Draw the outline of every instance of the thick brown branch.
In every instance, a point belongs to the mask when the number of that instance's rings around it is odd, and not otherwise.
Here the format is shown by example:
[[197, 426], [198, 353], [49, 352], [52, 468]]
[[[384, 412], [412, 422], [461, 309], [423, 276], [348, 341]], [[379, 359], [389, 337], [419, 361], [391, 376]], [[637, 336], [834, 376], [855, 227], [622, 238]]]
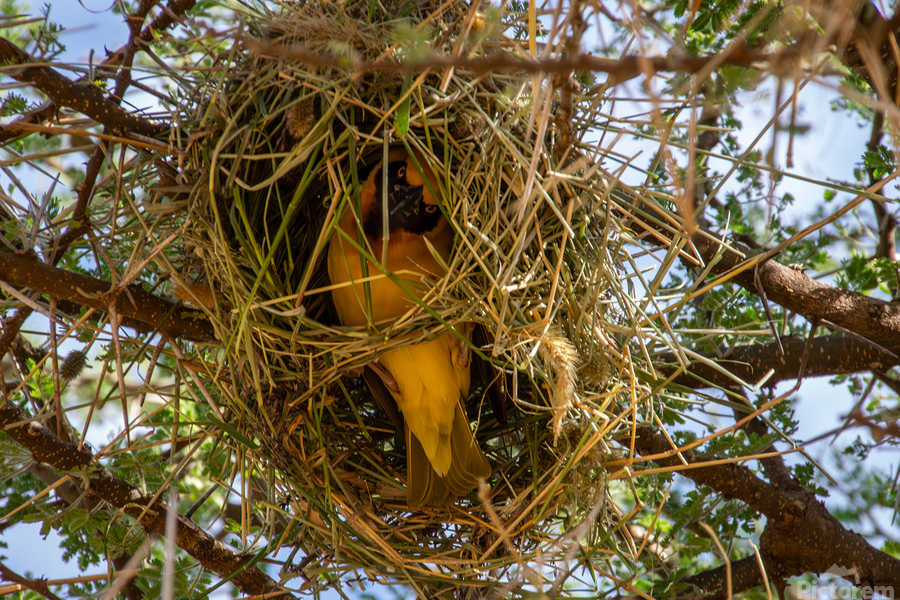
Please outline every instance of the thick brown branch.
[[[749, 556], [731, 563], [731, 585], [733, 593], [751, 589], [764, 584], [758, 560], [755, 556]], [[718, 567], [684, 579], [681, 583], [687, 583], [696, 586], [704, 595], [704, 600], [709, 600], [720, 597], [720, 592], [725, 589], [726, 581], [722, 578], [726, 571], [724, 567]], [[777, 581], [790, 575], [785, 575], [776, 564], [775, 571], [766, 573], [770, 581]]]
[[[803, 273], [770, 260], [759, 267], [760, 279], [769, 300], [810, 320], [826, 320], [893, 351], [900, 342], [900, 303], [888, 302], [819, 282], [810, 278]], [[703, 261], [712, 262], [720, 248], [719, 244], [708, 237], [699, 233], [691, 238]], [[712, 269], [713, 273], [721, 275], [741, 265], [745, 259], [733, 251], [725, 249]], [[752, 293], [757, 293], [754, 278], [754, 268], [749, 268], [729, 279]], [[749, 259], [756, 254], [741, 244], [733, 244], [735, 248]]]
[[5, 69], [4, 73], [17, 80], [31, 84], [45, 94], [58, 106], [65, 106], [75, 109], [120, 135], [125, 135], [129, 132], [134, 132], [145, 136], [154, 137], [166, 131], [168, 126], [142, 118], [122, 108], [112, 101], [106, 98], [102, 89], [92, 83], [76, 83], [65, 77], [53, 68], [46, 66], [27, 66], [33, 59], [23, 50], [5, 38], [0, 38], [0, 60], [13, 65], [23, 65], [21, 69]]
[[[83, 491], [75, 479], [70, 479], [60, 484], [56, 484], [61, 478], [55, 470], [45, 463], [39, 462], [34, 462], [28, 467], [28, 471], [47, 485], [56, 485], [54, 492], [60, 499], [70, 506], [81, 500], [83, 496]], [[138, 600], [145, 597], [132, 579], [124, 587], [125, 596], [129, 600]], [[123, 570], [133, 555], [124, 553], [111, 561], [117, 571]], [[90, 510], [94, 510], [101, 502], [95, 498], [84, 498], [84, 506]]]
[[[812, 493], [797, 488], [783, 489], [763, 481], [744, 466], [730, 463], [682, 470], [681, 474], [698, 484], [713, 488], [727, 497], [737, 499], [767, 515], [766, 527], [760, 539], [760, 551], [769, 577], [775, 579], [812, 572], [822, 573], [835, 564], [857, 568], [861, 585], [899, 587], [900, 583], [900, 561], [872, 547], [863, 536], [845, 528]], [[634, 449], [643, 456], [663, 456], [652, 459], [663, 467], [682, 464], [679, 458], [671, 454], [672, 448], [666, 437], [656, 430], [645, 428], [637, 431]], [[726, 597], [725, 585], [726, 569], [721, 567], [688, 578], [685, 582], [697, 585], [709, 600], [719, 600]], [[732, 575], [732, 594], [761, 585], [763, 581], [760, 570], [747, 560]], [[693, 459], [688, 452], [681, 455], [690, 464], [702, 464], [703, 460]]]
[[[834, 334], [815, 338], [810, 346], [804, 377], [830, 376], [874, 370], [884, 370], [900, 364], [900, 338], [889, 348], [897, 357], [881, 351], [869, 344], [842, 334]], [[778, 355], [776, 343], [741, 346], [735, 347], [724, 359], [710, 355], [709, 359], [746, 382], [754, 385], [773, 368], [774, 372], [766, 381], [766, 385], [797, 379], [807, 339], [796, 337], [782, 338], [784, 356]], [[737, 382], [708, 365], [698, 361], [691, 364], [688, 371], [676, 377], [672, 382], [693, 389], [701, 389], [709, 387], [735, 387]], [[670, 353], [659, 357], [660, 361], [672, 365], [676, 365], [676, 357]], [[667, 377], [676, 371], [677, 366], [665, 366], [658, 369], [661, 374]]]
[[[707, 486], [716, 490], [728, 497], [738, 499], [770, 518], [778, 517], [788, 508], [788, 504], [775, 487], [757, 477], [747, 467], [734, 463], [729, 463], [706, 467], [696, 467], [679, 472], [698, 484]], [[652, 457], [653, 461], [662, 466], [674, 467], [683, 464], [678, 455], [674, 454], [672, 445], [664, 434], [655, 429], [643, 428], [637, 430], [634, 443], [636, 451], [645, 458]], [[706, 460], [693, 458], [690, 452], [680, 454], [690, 465], [700, 465]]]
[[[155, 0], [143, 0], [135, 14], [129, 17], [130, 38], [128, 43], [110, 56], [100, 67], [123, 66], [117, 81], [115, 98], [104, 101], [111, 106], [117, 107], [131, 78], [130, 69], [134, 55], [141, 45], [152, 41], [157, 32], [168, 28], [196, 4], [196, 0], [171, 0], [165, 8], [152, 23], [139, 32], [139, 28], [154, 4]], [[87, 208], [93, 196], [95, 181], [106, 155], [104, 149], [98, 146], [86, 166], [84, 179], [77, 188], [78, 199], [71, 223], [64, 233], [55, 240], [49, 263], [55, 266], [66, 252], [70, 244], [90, 231], [89, 223], [85, 217]], [[38, 112], [27, 115], [5, 127], [0, 127], [0, 142], [23, 133], [23, 125], [39, 123], [55, 114], [58, 109], [58, 105], [49, 100]], [[20, 307], [0, 338], [0, 357], [5, 355], [22, 324], [33, 311], [28, 307]], [[88, 81], [71, 84], [77, 86], [91, 86], [92, 90], [97, 88]]]
[[[802, 489], [800, 485], [794, 478], [790, 470], [785, 464], [783, 455], [776, 455], [760, 459], [759, 462], [763, 469], [766, 479], [778, 489], [794, 492]], [[760, 416], [756, 416], [742, 426], [743, 430], [760, 438], [766, 435], [771, 431]], [[732, 409], [736, 420], [742, 420], [750, 406], [750, 397], [745, 393], [744, 395], [749, 405], [742, 410], [737, 407]], [[777, 450], [774, 443], [760, 450], [760, 453], [770, 453]]]
[[[900, 302], [889, 302], [819, 282], [807, 276], [803, 271], [787, 267], [771, 259], [745, 268], [758, 254], [745, 245], [732, 241], [729, 247], [723, 247], [717, 240], [715, 235], [699, 229], [690, 239], [702, 263], [711, 265], [710, 273], [715, 276], [727, 276], [729, 280], [755, 295], [762, 288], [769, 300], [814, 322], [826, 321], [863, 338], [900, 356]], [[662, 213], [658, 206], [637, 201], [636, 204], [642, 208]], [[620, 192], [623, 196], [632, 198], [629, 192]], [[693, 268], [694, 264], [686, 261], [687, 268]], [[664, 235], [671, 236], [671, 232], [660, 230]], [[654, 228], [649, 223], [643, 227]]]
[[[0, 279], [16, 286], [26, 287], [57, 298], [102, 311], [107, 310], [112, 299], [107, 296], [112, 288], [110, 283], [50, 266], [33, 258], [10, 253], [0, 253]], [[130, 285], [127, 292], [115, 299], [117, 314], [124, 317], [123, 325], [144, 333], [161, 331], [175, 338], [209, 342], [215, 340], [214, 328], [200, 311], [179, 308], [174, 304], [145, 291], [138, 285]]]
[[360, 60], [333, 55], [312, 54], [301, 46], [287, 46], [282, 44], [266, 43], [251, 39], [244, 42], [247, 47], [258, 54], [287, 59], [319, 67], [341, 68], [359, 72], [377, 71], [388, 72], [419, 72], [429, 68], [454, 68], [469, 71], [476, 75], [509, 70], [532, 74], [543, 73], [567, 73], [573, 71], [590, 71], [607, 73], [609, 77], [607, 84], [616, 85], [642, 75], [650, 75], [657, 72], [697, 73], [711, 65], [748, 65], [766, 62], [773, 64], [796, 59], [801, 56], [801, 43], [776, 53], [765, 53], [756, 48], [738, 45], [726, 56], [717, 55], [698, 57], [650, 57], [631, 55], [615, 60], [584, 54], [571, 55], [564, 58], [533, 59], [518, 58], [508, 53], [494, 53], [483, 59], [471, 59], [467, 56], [435, 55], [418, 61], [404, 62], [388, 59], [373, 61]]
[[[11, 438], [31, 452], [35, 460], [45, 462], [62, 471], [82, 469], [88, 485], [89, 494], [118, 508], [139, 522], [148, 533], [164, 536], [168, 506], [158, 499], [154, 502], [152, 494], [146, 495], [113, 475], [110, 470], [97, 464], [93, 455], [85, 448], [78, 450], [76, 445], [59, 440], [49, 429], [37, 422], [30, 422], [8, 428], [12, 424], [25, 421], [30, 417], [13, 403], [0, 409], [0, 425]], [[214, 571], [224, 578], [234, 574], [231, 580], [246, 594], [270, 594], [278, 591], [278, 584], [255, 566], [245, 567], [252, 557], [236, 553], [179, 514], [176, 541], [178, 546], [200, 562], [206, 568]], [[289, 598], [290, 594], [273, 594], [271, 598]]]
[[[871, 590], [877, 587], [897, 589], [900, 584], [900, 561], [872, 547], [862, 535], [847, 529], [808, 491], [797, 494], [784, 494], [794, 497], [789, 511], [779, 518], [769, 520], [760, 539], [760, 551], [769, 579], [777, 581], [811, 572], [822, 573], [836, 565], [850, 569], [855, 567], [859, 580], [856, 587], [866, 586]], [[726, 569], [722, 566], [691, 577], [684, 581], [698, 586], [707, 595], [707, 600], [721, 600], [726, 597], [725, 588]], [[732, 563], [732, 590], [735, 594], [763, 584], [763, 579], [754, 556], [740, 561], [740, 580], [734, 576], [736, 563]]]

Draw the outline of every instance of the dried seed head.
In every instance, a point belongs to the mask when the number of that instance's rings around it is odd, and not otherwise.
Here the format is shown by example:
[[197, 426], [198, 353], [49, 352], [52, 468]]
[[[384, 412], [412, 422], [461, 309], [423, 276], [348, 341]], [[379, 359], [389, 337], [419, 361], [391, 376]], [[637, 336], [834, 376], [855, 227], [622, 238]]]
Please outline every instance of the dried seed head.
[[579, 360], [578, 352], [559, 327], [554, 326], [549, 329], [542, 339], [540, 350], [545, 359], [551, 364], [556, 372], [556, 379], [551, 392], [551, 404], [555, 414], [550, 424], [554, 432], [554, 445], [561, 434], [562, 421], [568, 410], [575, 402], [575, 385]]
[[312, 100], [305, 100], [295, 104], [287, 111], [286, 120], [286, 126], [289, 134], [296, 140], [301, 140], [312, 129], [316, 122], [314, 106]]
[[470, 31], [473, 33], [478, 33], [482, 32], [486, 30], [488, 26], [488, 22], [485, 15], [481, 12], [477, 12], [473, 17]]
[[64, 381], [69, 382], [77, 378], [87, 365], [87, 356], [85, 352], [78, 350], [74, 350], [68, 354], [59, 368], [60, 376]]

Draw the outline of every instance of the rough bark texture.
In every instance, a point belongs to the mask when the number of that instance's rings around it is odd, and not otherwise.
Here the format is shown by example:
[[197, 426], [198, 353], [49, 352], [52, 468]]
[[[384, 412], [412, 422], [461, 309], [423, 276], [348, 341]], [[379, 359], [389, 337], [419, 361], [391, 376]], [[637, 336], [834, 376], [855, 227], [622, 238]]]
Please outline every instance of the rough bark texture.
[[[810, 320], [826, 320], [893, 351], [900, 349], [900, 302], [887, 302], [813, 280], [802, 272], [782, 265], [772, 259], [758, 267], [761, 283], [769, 300]], [[712, 262], [720, 249], [720, 245], [700, 233], [691, 237], [695, 247], [705, 262]], [[736, 252], [726, 249], [712, 271], [717, 274], [724, 274], [740, 265], [746, 260]], [[753, 293], [757, 292], [753, 267], [734, 276], [730, 280]], [[733, 243], [734, 248], [750, 260], [756, 253], [741, 244]]]
[[[71, 507], [80, 501], [80, 506], [89, 510], [97, 509], [101, 502], [90, 496], [83, 498], [82, 489], [76, 479], [70, 479], [55, 487], [54, 491], [55, 495]], [[48, 486], [56, 484], [61, 478], [50, 465], [40, 462], [33, 462], [28, 468], [29, 472], [38, 478]], [[123, 590], [128, 600], [141, 600], [145, 596], [132, 578], [126, 583]], [[125, 569], [133, 555], [125, 553], [111, 560], [117, 571]], [[105, 536], [104, 532], [100, 534], [101, 540]], [[51, 423], [49, 430], [53, 431]], [[108, 515], [107, 511], [102, 514]]]
[[[635, 443], [636, 451], [663, 466], [682, 465], [681, 458], [699, 467], [678, 472], [684, 476], [752, 507], [768, 517], [760, 548], [768, 576], [775, 580], [812, 571], [822, 572], [834, 564], [858, 569], [861, 584], [900, 587], [900, 562], [876, 550], [859, 535], [843, 527], [812, 494], [797, 485], [779, 457], [761, 460], [768, 482], [740, 464], [702, 466], [708, 460], [687, 452], [678, 457], [665, 436], [651, 429], [639, 429]], [[888, 303], [821, 283], [771, 260], [759, 267], [759, 278], [769, 300], [814, 321], [826, 320], [884, 348], [894, 355], [852, 336], [836, 334], [813, 339], [804, 374], [810, 376], [887, 369], [897, 364], [900, 353], [900, 303]], [[140, 46], [153, 40], [155, 31], [169, 27], [194, 4], [194, 0], [171, 0], [150, 25], [139, 31], [154, 1], [141, 1], [141, 21], [132, 23], [129, 43], [110, 55], [101, 68], [119, 70], [114, 98], [90, 82], [73, 82], [51, 67], [32, 65], [30, 56], [7, 40], [0, 39], [0, 58], [7, 60], [9, 76], [32, 85], [53, 99], [49, 108], [0, 130], [0, 141], [23, 133], [26, 124], [49, 119], [58, 105], [76, 109], [118, 134], [160, 135], [168, 128], [123, 110], [119, 103], [130, 81], [129, 67]], [[116, 299], [109, 296], [112, 284], [58, 269], [29, 257], [0, 253], [0, 279], [105, 312], [113, 300], [126, 325], [143, 332], [160, 331], [172, 337], [206, 341], [215, 340], [213, 328], [200, 313], [179, 308], [132, 285]], [[108, 502], [139, 521], [149, 533], [164, 534], [167, 506], [111, 475], [88, 451], [56, 437], [47, 427], [28, 419], [22, 410], [10, 404], [0, 409], [0, 423], [8, 427], [7, 433], [30, 451], [35, 459], [65, 471], [82, 470], [93, 499]], [[834, 0], [804, 4], [838, 45], [843, 62], [867, 79], [881, 96], [897, 104], [897, 61], [887, 34], [899, 32], [897, 19], [885, 20], [870, 2], [845, 3]], [[707, 68], [711, 61], [737, 64], [794, 59], [800, 55], [801, 44], [776, 54], [765, 54], [756, 48], [737, 47], [725, 57], [630, 57], [618, 62], [579, 54], [570, 62], [524, 65], [540, 72], [552, 67], [566, 73], [576, 66], [609, 73], [612, 84], [655, 71], [670, 70], [691, 73]], [[739, 347], [717, 362], [746, 381], [755, 382], [770, 369], [776, 369], [770, 383], [797, 378], [806, 346], [806, 339], [783, 339], [785, 355], [779, 357], [774, 344]], [[235, 553], [206, 534], [184, 516], [178, 516], [177, 545], [224, 577], [244, 568], [250, 558]], [[89, 231], [89, 223], [82, 218], [92, 198], [94, 177], [89, 176], [79, 195], [76, 225], [62, 236], [51, 265], [62, 255], [69, 244]], [[731, 588], [735, 594], [763, 584], [755, 556], [732, 562]], [[674, 382], [693, 388], [733, 385], [733, 381], [704, 365], [694, 364]], [[277, 584], [253, 565], [237, 574], [233, 580], [246, 594], [278, 593]], [[720, 567], [686, 579], [710, 598], [724, 598], [726, 570]], [[711, 262], [720, 248], [708, 238], [697, 234], [691, 239], [701, 259]], [[712, 269], [720, 276], [741, 264], [746, 258], [727, 250]], [[755, 294], [758, 290], [753, 268], [735, 276], [732, 281]], [[708, 130], [699, 137], [697, 147], [710, 150], [718, 141]], [[29, 310], [24, 308], [6, 327], [13, 338]], [[60, 491], [77, 500], [79, 488], [73, 483]], [[104, 155], [98, 151], [92, 163], [98, 169]], [[408, 69], [408, 65], [383, 64], [382, 68]], [[738, 245], [738, 250], [750, 258], [752, 251]], [[719, 116], [711, 112], [706, 116], [715, 121]], [[675, 357], [661, 357], [674, 365]], [[675, 372], [662, 367], [663, 375]]]
[[164, 133], [169, 127], [134, 115], [106, 97], [102, 89], [92, 83], [76, 83], [65, 77], [53, 68], [45, 66], [27, 66], [33, 59], [23, 50], [8, 40], [0, 37], [0, 59], [8, 65], [22, 65], [21, 69], [5, 69], [4, 73], [18, 81], [29, 83], [52, 99], [56, 105], [70, 107], [86, 115], [120, 135], [132, 132], [151, 137]]
[[[804, 377], [830, 376], [874, 370], [885, 370], [900, 364], [900, 349], [894, 348], [895, 354], [884, 352], [865, 342], [842, 334], [833, 334], [815, 338], [810, 345]], [[782, 339], [784, 355], [779, 355], [777, 343], [740, 346], [735, 347], [722, 358], [712, 355], [707, 356], [715, 363], [748, 383], [755, 384], [771, 369], [775, 371], [766, 381], [766, 385], [773, 385], [782, 381], [797, 379], [808, 341], [804, 338], [792, 336]], [[701, 362], [693, 362], [688, 370], [675, 378], [674, 383], [693, 389], [713, 387], [737, 387], [735, 381], [719, 371]], [[665, 378], [677, 371], [677, 361], [675, 355], [668, 353], [659, 357], [662, 362], [676, 365], [657, 367], [658, 372]]]
[[4, 564], [0, 563], [0, 580], [8, 581], [17, 584], [26, 589], [28, 589], [42, 596], [48, 600], [62, 600], [50, 591], [49, 587], [44, 579], [28, 579], [19, 575], [8, 568]]
[[[14, 286], [22, 286], [64, 300], [95, 309], [105, 311], [113, 300], [109, 295], [112, 287], [110, 283], [50, 266], [32, 257], [23, 256], [12, 253], [0, 253], [0, 279]], [[138, 285], [132, 285], [115, 299], [117, 314], [125, 318], [122, 324], [144, 333], [159, 331], [176, 338], [182, 337], [193, 341], [212, 341], [216, 340], [214, 329], [202, 312], [182, 308], [145, 291]]]

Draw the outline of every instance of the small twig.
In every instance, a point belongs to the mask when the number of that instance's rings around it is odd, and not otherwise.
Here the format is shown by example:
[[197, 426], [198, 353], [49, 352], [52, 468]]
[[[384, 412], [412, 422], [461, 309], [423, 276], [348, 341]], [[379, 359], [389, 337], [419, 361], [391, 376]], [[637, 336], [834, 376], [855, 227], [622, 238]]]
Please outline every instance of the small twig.
[[58, 359], [58, 348], [56, 332], [56, 315], [57, 301], [55, 297], [51, 297], [49, 303], [50, 316], [49, 329], [52, 358], [52, 368], [54, 384], [54, 401], [56, 409], [57, 421], [57, 436], [61, 439], [66, 439], [63, 435], [63, 415], [61, 397], [61, 390]]
[[129, 414], [127, 400], [127, 391], [124, 379], [124, 374], [122, 366], [122, 354], [118, 330], [120, 325], [116, 304], [113, 300], [108, 306], [110, 326], [112, 334], [115, 357], [115, 362], [117, 379], [122, 407], [124, 420], [127, 446], [131, 447], [130, 433]]
[[784, 356], [784, 350], [779, 333], [766, 296], [765, 289], [760, 280], [759, 269], [763, 263], [761, 262], [754, 267], [754, 278], [757, 294], [761, 298], [766, 315], [767, 320], [777, 345], [778, 352], [779, 356]]
[[50, 591], [45, 579], [30, 580], [19, 575], [11, 570], [2, 563], [0, 563], [0, 578], [15, 583], [32, 591], [50, 600], [62, 600]]

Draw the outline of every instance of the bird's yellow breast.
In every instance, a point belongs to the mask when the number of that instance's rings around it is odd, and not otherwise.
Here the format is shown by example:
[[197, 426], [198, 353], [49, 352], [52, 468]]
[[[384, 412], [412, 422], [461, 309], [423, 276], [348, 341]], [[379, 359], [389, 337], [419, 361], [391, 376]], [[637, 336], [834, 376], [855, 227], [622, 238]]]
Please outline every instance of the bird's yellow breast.
[[[415, 305], [415, 300], [405, 291], [384, 275], [385, 271], [403, 279], [406, 287], [420, 298], [426, 293], [421, 279], [426, 275], [436, 277], [443, 274], [443, 269], [431, 252], [422, 236], [400, 231], [391, 234], [384, 272], [374, 262], [368, 261], [368, 276], [373, 279], [368, 282], [371, 301], [371, 320], [376, 322], [399, 317]], [[362, 325], [368, 322], [361, 256], [358, 250], [343, 238], [333, 240], [329, 247], [328, 268], [333, 283], [340, 286], [333, 290], [332, 294], [341, 322], [346, 325]], [[449, 256], [449, 240], [431, 240], [435, 248], [444, 257]], [[380, 259], [382, 252], [382, 240], [373, 240], [371, 244], [375, 259]], [[348, 232], [355, 240], [355, 229]]]

